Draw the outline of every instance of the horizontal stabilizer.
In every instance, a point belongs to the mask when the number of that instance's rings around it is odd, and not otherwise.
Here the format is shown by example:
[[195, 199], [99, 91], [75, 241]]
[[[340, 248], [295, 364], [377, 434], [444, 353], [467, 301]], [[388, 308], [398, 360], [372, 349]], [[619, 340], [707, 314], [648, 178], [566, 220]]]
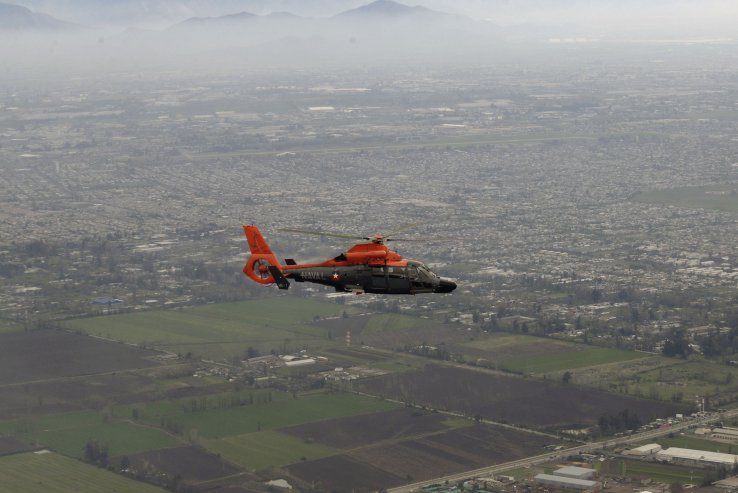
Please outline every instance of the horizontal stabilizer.
[[288, 280], [284, 276], [279, 268], [275, 266], [270, 265], [268, 269], [279, 289], [285, 290], [289, 288], [290, 285]]

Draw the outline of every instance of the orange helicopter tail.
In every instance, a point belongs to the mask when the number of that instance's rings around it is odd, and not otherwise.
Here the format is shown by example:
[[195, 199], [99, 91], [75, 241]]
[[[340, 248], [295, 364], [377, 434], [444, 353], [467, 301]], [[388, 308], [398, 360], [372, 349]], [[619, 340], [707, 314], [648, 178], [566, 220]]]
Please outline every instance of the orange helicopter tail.
[[277, 283], [280, 289], [288, 289], [283, 285], [290, 286], [282, 274], [282, 270], [281, 265], [258, 229], [255, 225], [243, 225], [244, 231], [251, 253], [251, 254], [243, 270], [244, 274], [255, 282], [262, 284], [268, 284]]

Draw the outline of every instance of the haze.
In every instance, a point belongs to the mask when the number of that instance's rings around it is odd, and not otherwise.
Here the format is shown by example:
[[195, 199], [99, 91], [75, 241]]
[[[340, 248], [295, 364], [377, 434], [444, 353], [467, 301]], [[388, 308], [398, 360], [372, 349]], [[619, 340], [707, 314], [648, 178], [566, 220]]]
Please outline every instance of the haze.
[[41, 23], [32, 28], [10, 22], [0, 30], [0, 67], [7, 76], [18, 70], [106, 71], [190, 68], [203, 63], [212, 71], [227, 70], [235, 65], [266, 66], [362, 65], [413, 60], [438, 64], [462, 60], [485, 63], [507, 58], [510, 53], [523, 56], [518, 50], [535, 50], [548, 43], [588, 43], [603, 46], [633, 42], [707, 42], [732, 43], [737, 35], [738, 7], [734, 2], [720, 0], [702, 1], [601, 2], [532, 0], [517, 2], [496, 1], [454, 2], [441, 0], [413, 3], [421, 7], [398, 14], [400, 4], [380, 2], [370, 9], [358, 1], [280, 1], [234, 0], [219, 2], [163, 1], [146, 2], [142, 9], [138, 2], [117, 2], [113, 5], [77, 0], [54, 2], [30, 0], [18, 2], [37, 13], [49, 14], [71, 25], [48, 27]]

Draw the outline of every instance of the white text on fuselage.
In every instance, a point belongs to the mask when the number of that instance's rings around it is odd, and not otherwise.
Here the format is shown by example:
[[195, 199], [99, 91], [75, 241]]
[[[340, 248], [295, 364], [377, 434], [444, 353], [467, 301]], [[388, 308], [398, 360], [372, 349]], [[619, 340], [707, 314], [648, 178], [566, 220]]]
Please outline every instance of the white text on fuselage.
[[314, 271], [306, 271], [308, 272], [304, 272], [300, 273], [300, 275], [303, 279], [314, 280], [321, 280], [325, 279], [322, 272]]

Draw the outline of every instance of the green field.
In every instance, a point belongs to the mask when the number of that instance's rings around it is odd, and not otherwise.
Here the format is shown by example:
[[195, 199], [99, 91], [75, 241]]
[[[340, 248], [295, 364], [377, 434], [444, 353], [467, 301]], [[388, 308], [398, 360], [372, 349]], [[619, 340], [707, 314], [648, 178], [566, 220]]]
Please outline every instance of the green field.
[[[255, 396], [254, 403], [234, 407], [191, 412], [186, 412], [186, 404], [192, 400], [176, 401], [160, 401], [143, 406], [143, 421], [152, 426], [159, 426], [163, 420], [181, 425], [185, 432], [210, 439], [216, 439], [224, 437], [274, 429], [281, 427], [346, 416], [385, 411], [398, 408], [395, 404], [373, 398], [344, 393], [318, 393], [294, 397], [289, 393], [264, 391]], [[131, 415], [127, 408], [116, 409], [116, 414]]]
[[655, 481], [684, 484], [688, 483], [700, 485], [704, 480], [704, 470], [700, 469], [670, 465], [629, 460], [615, 459], [601, 464], [600, 472], [604, 471], [608, 474], [639, 478], [650, 478]]
[[738, 368], [728, 366], [701, 359], [696, 358], [688, 361], [670, 359], [670, 365], [639, 373], [634, 379], [628, 381], [628, 392], [632, 394], [640, 394], [650, 398], [670, 399], [676, 395], [682, 395], [685, 400], [691, 400], [696, 395], [713, 394], [738, 391]]
[[690, 187], [671, 189], [646, 191], [637, 195], [633, 200], [644, 203], [663, 205], [670, 205], [690, 209], [712, 209], [738, 213], [738, 193], [734, 192], [738, 189], [738, 185], [722, 185], [720, 186], [698, 187]]
[[546, 373], [626, 361], [645, 357], [642, 353], [621, 350], [610, 348], [603, 348], [582, 344], [523, 335], [496, 335], [490, 338], [471, 341], [463, 344], [462, 347], [476, 350], [474, 356], [481, 356], [488, 360], [495, 366], [506, 370], [525, 373]]
[[404, 315], [392, 314], [379, 314], [373, 315], [367, 320], [364, 330], [370, 332], [394, 331], [412, 328], [418, 326], [419, 319], [414, 317]]
[[285, 347], [292, 350], [307, 345], [326, 344], [326, 332], [308, 324], [317, 317], [337, 316], [346, 308], [339, 305], [286, 296], [242, 302], [210, 305], [174, 310], [155, 310], [137, 313], [72, 320], [64, 323], [67, 328], [121, 341], [168, 349], [174, 352], [186, 353], [190, 352], [203, 357], [222, 359], [229, 356], [242, 355], [248, 346], [256, 348], [264, 353]]
[[70, 492], [83, 493], [114, 492], [119, 493], [165, 493], [165, 490], [142, 483], [55, 453], [25, 453], [0, 457], [0, 490], [15, 493], [66, 493]]
[[206, 447], [211, 451], [221, 455], [224, 459], [250, 470], [257, 470], [272, 466], [282, 466], [305, 460], [312, 460], [336, 454], [341, 451], [324, 445], [315, 443], [307, 443], [300, 439], [274, 431], [263, 431], [233, 436], [207, 442]]
[[509, 369], [526, 373], [543, 373], [573, 369], [632, 360], [643, 357], [643, 355], [635, 352], [608, 348], [601, 348], [590, 347], [586, 348], [578, 348], [572, 351], [552, 354], [527, 360], [512, 360], [504, 361], [503, 365]]
[[677, 434], [672, 437], [674, 438], [662, 437], [653, 440], [653, 443], [658, 443], [662, 448], [675, 447], [686, 448], [716, 452], [727, 453], [733, 454], [738, 453], [738, 445], [734, 445], [726, 443], [709, 440], [692, 435], [685, 435]]
[[82, 458], [84, 447], [89, 440], [97, 440], [100, 445], [109, 446], [109, 456], [128, 454], [154, 449], [176, 446], [180, 443], [177, 439], [158, 429], [115, 420], [107, 420], [94, 412], [77, 412], [42, 417], [0, 422], [0, 434], [15, 435], [34, 444], [49, 448], [68, 456]]

